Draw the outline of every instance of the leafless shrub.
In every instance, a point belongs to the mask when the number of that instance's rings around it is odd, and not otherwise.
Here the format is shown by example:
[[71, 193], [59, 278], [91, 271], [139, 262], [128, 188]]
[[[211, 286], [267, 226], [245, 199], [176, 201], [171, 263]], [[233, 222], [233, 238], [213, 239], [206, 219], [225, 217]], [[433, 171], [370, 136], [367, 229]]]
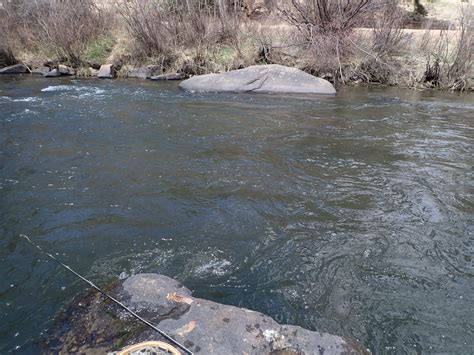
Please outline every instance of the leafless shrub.
[[333, 76], [340, 77], [343, 82], [342, 64], [348, 56], [352, 54], [354, 49], [350, 42], [353, 37], [353, 29], [363, 23], [365, 18], [370, 12], [373, 0], [290, 0], [286, 6], [280, 6], [279, 11], [283, 19], [296, 29], [297, 40], [303, 43], [305, 55], [310, 71], [320, 75], [327, 71], [340, 74]]
[[17, 61], [11, 48], [5, 44], [0, 44], [0, 68], [3, 67], [15, 64], [17, 63]]
[[447, 75], [450, 81], [451, 90], [458, 90], [463, 91], [468, 88], [469, 75], [471, 72], [473, 66], [474, 38], [474, 33], [473, 28], [474, 24], [472, 20], [472, 13], [469, 9], [463, 8], [460, 20], [458, 41], [457, 42], [453, 60], [448, 70]]
[[143, 1], [135, 0], [133, 1], [125, 1], [119, 4], [119, 11], [126, 23], [128, 32], [135, 41], [137, 49], [144, 53], [143, 54], [148, 56], [168, 54], [169, 47], [174, 42], [174, 38], [171, 38], [173, 31], [172, 27], [167, 21], [166, 16], [169, 12], [168, 9], [162, 7], [163, 2], [154, 0], [148, 1]]
[[23, 32], [20, 30], [26, 22], [24, 17], [19, 16], [24, 13], [21, 9], [24, 3], [20, 1], [16, 2], [7, 2], [0, 6], [0, 33], [2, 34], [0, 37], [0, 67], [14, 64], [18, 61], [15, 57], [15, 46], [22, 46], [20, 42], [21, 38], [20, 34]]
[[93, 0], [62, 1], [46, 0], [16, 0], [5, 2], [2, 7], [2, 19], [7, 18], [8, 22], [2, 21], [2, 27], [8, 27], [6, 33], [17, 42], [17, 46], [23, 46], [40, 51], [47, 52], [52, 59], [62, 59], [73, 64], [81, 64], [81, 54], [87, 44], [107, 31], [110, 23], [109, 18], [103, 9], [99, 9]]
[[179, 47], [196, 48], [196, 58], [200, 57], [204, 47], [217, 43], [232, 42], [235, 38], [239, 24], [236, 7], [230, 7], [232, 3], [226, 0], [220, 0], [213, 2], [194, 0], [180, 0], [173, 2], [169, 2], [157, 0], [124, 0], [119, 5], [119, 12], [125, 21], [129, 34], [135, 41], [137, 54], [144, 56], [166, 58], [171, 61], [175, 52]]
[[399, 6], [397, 1], [375, 0], [373, 4], [373, 16], [371, 26], [373, 30], [373, 42], [372, 49], [379, 57], [384, 57], [396, 51], [408, 36], [404, 33], [403, 26], [406, 19], [406, 13]]
[[395, 85], [399, 83], [399, 77], [402, 73], [399, 63], [393, 58], [403, 46], [407, 42], [408, 36], [403, 30], [403, 26], [406, 16], [406, 12], [399, 7], [398, 1], [392, 0], [374, 0], [371, 4], [371, 14], [366, 19], [365, 25], [370, 28], [363, 31], [367, 38], [364, 43], [356, 43], [350, 39], [352, 45], [360, 56], [359, 64], [350, 68], [349, 75], [358, 81], [391, 85]]
[[427, 64], [423, 79], [423, 82], [431, 86], [445, 88], [452, 90], [463, 91], [468, 89], [470, 84], [469, 81], [471, 72], [473, 67], [474, 37], [473, 29], [472, 14], [467, 7], [462, 7], [458, 27], [446, 30], [441, 30], [438, 38], [435, 42], [434, 48], [427, 53]]
[[34, 2], [33, 26], [32, 33], [36, 33], [38, 45], [47, 48], [58, 58], [62, 58], [73, 64], [79, 64], [81, 61], [81, 54], [88, 43], [106, 32], [109, 24], [103, 11], [98, 8], [93, 0], [67, 1], [43, 1]]

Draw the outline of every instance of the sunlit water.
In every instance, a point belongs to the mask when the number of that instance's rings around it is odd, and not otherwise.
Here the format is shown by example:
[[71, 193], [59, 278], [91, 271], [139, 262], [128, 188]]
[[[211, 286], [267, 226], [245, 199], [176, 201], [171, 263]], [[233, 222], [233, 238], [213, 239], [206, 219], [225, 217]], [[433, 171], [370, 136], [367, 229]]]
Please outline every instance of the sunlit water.
[[375, 353], [470, 353], [474, 347], [474, 175], [474, 96], [381, 89], [345, 89], [335, 97], [295, 97], [282, 95], [190, 94], [180, 92], [175, 83], [165, 83], [0, 77], [0, 354], [16, 350], [26, 353], [38, 352], [38, 340], [48, 333], [55, 313], [86, 287], [18, 237], [22, 232], [96, 282], [102, 283], [142, 272], [158, 272], [176, 278], [193, 290], [195, 296], [261, 311], [282, 322], [358, 339]]

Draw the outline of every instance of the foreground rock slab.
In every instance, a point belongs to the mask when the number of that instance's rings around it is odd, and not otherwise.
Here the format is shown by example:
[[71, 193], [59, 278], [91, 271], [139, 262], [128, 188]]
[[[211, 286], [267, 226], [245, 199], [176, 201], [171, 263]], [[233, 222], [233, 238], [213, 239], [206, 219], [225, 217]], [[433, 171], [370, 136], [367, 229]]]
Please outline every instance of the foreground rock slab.
[[29, 68], [22, 64], [15, 64], [17, 65], [13, 65], [2, 68], [0, 68], [0, 74], [22, 74], [31, 72], [27, 69]]
[[[257, 312], [192, 297], [190, 291], [178, 282], [165, 276], [154, 274], [139, 274], [129, 278], [122, 283], [109, 288], [108, 292], [141, 316], [153, 323], [197, 354], [282, 354], [290, 355], [313, 354], [368, 354], [364, 348], [355, 342], [333, 335], [310, 331], [297, 326], [281, 325], [269, 317]], [[71, 305], [57, 321], [55, 334], [48, 339], [45, 345], [49, 352], [67, 353], [71, 352], [88, 353], [97, 353], [117, 350], [131, 344], [148, 340], [162, 340], [158, 334], [138, 322], [127, 313], [103, 299], [96, 293], [92, 293]]]
[[190, 91], [203, 92], [268, 92], [310, 94], [335, 94], [336, 90], [331, 83], [323, 79], [315, 77], [298, 69], [275, 64], [273, 65], [261, 65], [253, 66], [220, 74], [209, 74], [192, 77], [180, 83], [180, 88]]

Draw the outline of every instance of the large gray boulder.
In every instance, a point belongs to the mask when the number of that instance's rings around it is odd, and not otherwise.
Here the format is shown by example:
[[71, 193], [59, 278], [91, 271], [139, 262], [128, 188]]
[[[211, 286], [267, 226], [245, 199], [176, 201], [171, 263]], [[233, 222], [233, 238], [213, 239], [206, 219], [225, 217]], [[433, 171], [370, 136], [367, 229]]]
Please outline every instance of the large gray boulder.
[[[129, 278], [121, 284], [109, 288], [110, 294], [138, 314], [154, 324], [197, 354], [285, 354], [292, 355], [315, 354], [368, 354], [365, 348], [354, 341], [330, 334], [310, 331], [297, 326], [279, 324], [273, 319], [258, 312], [192, 297], [190, 290], [171, 278], [155, 274], [139, 274]], [[138, 322], [122, 309], [104, 301], [96, 292], [83, 299], [80, 299], [62, 315], [63, 319], [57, 320], [57, 334], [46, 341], [48, 352], [71, 353], [93, 353], [97, 351], [116, 350], [127, 345], [149, 340], [163, 340], [156, 332]]]
[[273, 64], [271, 65], [263, 65], [251, 66], [244, 69], [236, 70], [220, 74], [211, 74], [196, 76], [182, 82], [179, 86], [184, 90], [200, 92], [267, 92], [319, 94], [335, 94], [336, 90], [331, 83], [323, 79], [315, 77], [298, 69], [279, 65]]
[[0, 74], [21, 74], [28, 73], [30, 72], [28, 68], [28, 67], [23, 64], [17, 64], [9, 66], [0, 69]]

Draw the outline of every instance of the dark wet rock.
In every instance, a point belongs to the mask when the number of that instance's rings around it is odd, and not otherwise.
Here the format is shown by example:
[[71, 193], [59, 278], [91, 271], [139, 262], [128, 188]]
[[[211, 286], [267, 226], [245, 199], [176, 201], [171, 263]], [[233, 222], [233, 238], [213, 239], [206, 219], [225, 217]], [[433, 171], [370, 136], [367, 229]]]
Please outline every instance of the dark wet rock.
[[59, 70], [57, 69], [53, 69], [51, 70], [44, 75], [44, 77], [57, 77], [61, 76], [61, 74]]
[[112, 64], [104, 64], [106, 65], [101, 65], [101, 66], [97, 75], [99, 79], [100, 78], [114, 78], [116, 75], [116, 70], [114, 65]]
[[28, 67], [23, 64], [16, 64], [14, 65], [8, 66], [0, 69], [0, 74], [21, 74], [28, 73], [30, 72]]
[[151, 77], [157, 73], [161, 71], [161, 67], [157, 65], [149, 65], [149, 66], [137, 68], [133, 68], [128, 71], [127, 76], [131, 78], [134, 78], [147, 79]]
[[58, 65], [58, 69], [62, 76], [63, 75], [75, 75], [75, 70], [72, 68], [68, 66], [64, 65]]
[[[354, 341], [350, 341], [334, 335], [310, 331], [297, 326], [281, 325], [271, 318], [260, 313], [236, 307], [224, 305], [202, 299], [192, 297], [189, 290], [176, 281], [165, 276], [153, 274], [139, 274], [131, 277], [122, 283], [118, 283], [108, 289], [109, 293], [141, 316], [150, 321], [198, 354], [320, 354], [323, 350], [325, 354], [367, 354], [366, 350]], [[150, 340], [163, 340], [158, 334], [133, 318], [123, 310], [96, 293], [92, 293], [75, 301], [57, 320], [54, 333], [45, 343], [49, 352], [67, 353], [72, 352], [92, 353], [99, 351], [112, 351], [134, 343]]]
[[41, 67], [40, 67], [32, 69], [31, 73], [33, 74], [37, 74], [45, 76], [50, 70], [50, 68], [45, 66]]
[[187, 77], [182, 74], [178, 73], [167, 73], [169, 74], [165, 74], [154, 76], [153, 75], [150, 79], [155, 81], [166, 80], [182, 80], [186, 78]]
[[298, 69], [279, 65], [274, 64], [270, 65], [261, 65], [253, 66], [220, 74], [209, 74], [192, 77], [180, 83], [180, 88], [191, 91], [206, 92], [270, 92], [293, 93], [320, 94], [336, 94], [335, 89], [331, 83], [323, 79], [315, 77]]

